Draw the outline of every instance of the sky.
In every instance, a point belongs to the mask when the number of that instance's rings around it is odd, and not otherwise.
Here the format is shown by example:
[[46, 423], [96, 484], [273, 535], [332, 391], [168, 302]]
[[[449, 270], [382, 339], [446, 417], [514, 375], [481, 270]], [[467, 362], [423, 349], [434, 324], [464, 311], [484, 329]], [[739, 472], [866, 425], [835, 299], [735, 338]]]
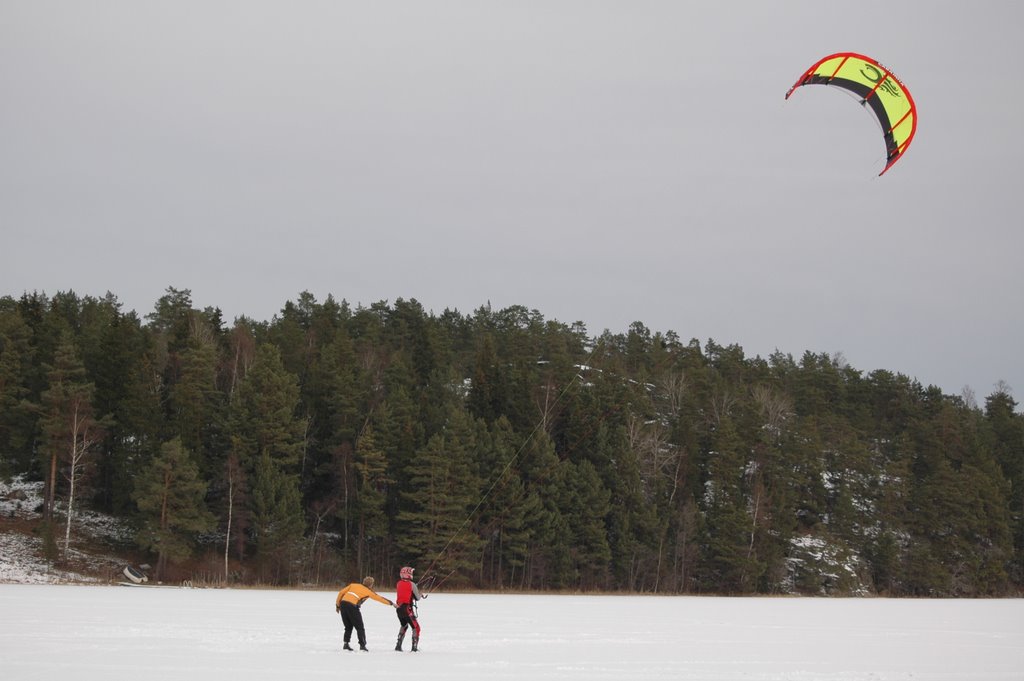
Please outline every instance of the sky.
[[[190, 290], [196, 307], [219, 306], [226, 316], [269, 320], [301, 292], [363, 304], [416, 298], [430, 312], [521, 305], [568, 324], [581, 320], [592, 334], [625, 332], [636, 320], [656, 331], [743, 347], [747, 355], [840, 353], [854, 369], [896, 371], [955, 395], [969, 386], [980, 402], [1004, 380], [1024, 403], [1024, 241], [1018, 204], [1024, 184], [1024, 99], [1019, 86], [1024, 5], [998, 0], [829, 3], [525, 1], [266, 2], [101, 0], [93, 3], [0, 0], [0, 295], [73, 290], [80, 295], [115, 294], [125, 309], [147, 314], [168, 287]], [[918, 106], [918, 132], [905, 156], [881, 178], [885, 148], [875, 119], [840, 90], [805, 86], [784, 102], [785, 91], [817, 59], [842, 50], [868, 54], [894, 70]]]
[[[251, 681], [415, 678], [419, 681], [476, 681], [480, 679], [548, 681], [597, 681], [698, 679], [708, 681], [1018, 681], [1024, 654], [1024, 603], [1021, 599], [741, 598], [598, 595], [550, 595], [431, 593], [418, 607], [422, 631], [418, 654], [410, 653], [411, 635], [405, 638], [402, 654], [394, 650], [398, 625], [393, 609], [369, 600], [361, 609], [369, 652], [342, 652], [342, 625], [333, 607], [338, 587], [327, 591], [0, 584], [0, 649], [6, 680], [73, 678], [77, 681], [218, 681], [233, 677]], [[393, 581], [379, 586], [382, 596], [394, 598]]]

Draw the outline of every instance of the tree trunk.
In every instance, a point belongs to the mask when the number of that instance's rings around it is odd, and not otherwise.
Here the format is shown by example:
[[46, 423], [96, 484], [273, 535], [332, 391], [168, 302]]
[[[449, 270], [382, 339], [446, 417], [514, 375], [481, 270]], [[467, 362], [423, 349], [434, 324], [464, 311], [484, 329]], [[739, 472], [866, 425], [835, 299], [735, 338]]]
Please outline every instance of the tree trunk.
[[227, 523], [225, 540], [224, 563], [224, 585], [228, 584], [229, 578], [229, 554], [231, 530], [233, 515], [234, 483], [233, 475], [229, 472], [228, 479], [228, 506]]
[[163, 545], [168, 529], [169, 524], [168, 519], [168, 503], [171, 481], [170, 472], [164, 474], [164, 485], [161, 502], [160, 521], [161, 545], [159, 551], [157, 566], [157, 580], [162, 582], [167, 560], [166, 551]]
[[70, 537], [70, 533], [73, 511], [75, 495], [76, 475], [76, 465], [73, 460], [71, 465], [70, 476], [70, 486], [66, 517], [66, 522], [63, 553], [65, 561], [68, 556]]
[[69, 481], [69, 490], [64, 543], [64, 557], [67, 558], [70, 541], [70, 534], [75, 498], [78, 468], [88, 449], [92, 444], [87, 423], [80, 417], [79, 402], [73, 402], [72, 418]]
[[58, 457], [55, 449], [51, 454], [46, 499], [44, 507], [44, 519], [48, 522], [52, 521], [55, 499], [55, 491], [57, 475], [57, 467]]

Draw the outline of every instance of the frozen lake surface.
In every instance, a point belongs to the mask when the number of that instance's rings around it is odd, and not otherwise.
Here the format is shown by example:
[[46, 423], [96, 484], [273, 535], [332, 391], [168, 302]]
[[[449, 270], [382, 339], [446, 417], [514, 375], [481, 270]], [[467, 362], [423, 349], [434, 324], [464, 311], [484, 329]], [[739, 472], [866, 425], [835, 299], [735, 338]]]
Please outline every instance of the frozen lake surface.
[[846, 681], [1024, 679], [1024, 600], [926, 600], [433, 594], [420, 608], [423, 635], [420, 653], [393, 651], [398, 625], [393, 609], [369, 600], [363, 607], [370, 653], [342, 652], [340, 618], [334, 613], [334, 592], [0, 584], [0, 674], [5, 680], [66, 679], [73, 681], [279, 679], [561, 679], [840, 680]]

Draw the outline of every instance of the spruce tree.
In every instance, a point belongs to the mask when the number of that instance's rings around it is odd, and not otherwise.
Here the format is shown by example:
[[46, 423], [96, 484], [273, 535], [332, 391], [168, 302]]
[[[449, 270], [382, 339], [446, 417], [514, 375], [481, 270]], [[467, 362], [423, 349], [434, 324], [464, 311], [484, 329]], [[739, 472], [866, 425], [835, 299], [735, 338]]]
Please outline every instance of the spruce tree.
[[743, 485], [748, 463], [742, 451], [742, 443], [729, 417], [720, 420], [714, 435], [708, 470], [707, 491], [705, 497], [706, 538], [705, 561], [705, 586], [733, 593], [751, 590], [758, 580], [763, 569], [753, 552], [751, 537], [752, 520], [748, 512], [749, 502]]
[[156, 455], [164, 442], [173, 438], [174, 434], [167, 421], [161, 401], [161, 377], [156, 367], [155, 350], [148, 332], [141, 332], [130, 356], [130, 363], [125, 369], [126, 376], [124, 388], [125, 394], [116, 411], [114, 427], [107, 431], [112, 438], [116, 438], [109, 454], [104, 463], [104, 478], [109, 486], [109, 506], [116, 511], [128, 512], [133, 504], [131, 497], [138, 466]]
[[583, 589], [608, 588], [610, 571], [611, 556], [606, 527], [606, 520], [611, 510], [611, 492], [605, 487], [593, 465], [588, 461], [582, 461], [575, 465], [568, 464], [567, 475], [571, 505], [567, 508], [566, 519], [573, 538], [571, 552], [578, 586]]
[[387, 476], [387, 461], [384, 453], [379, 446], [372, 426], [368, 426], [359, 437], [355, 451], [355, 468], [357, 476], [357, 518], [358, 533], [357, 556], [357, 573], [362, 574], [369, 574], [377, 570], [382, 570], [386, 563], [384, 553], [387, 546], [387, 538], [389, 526], [386, 508], [388, 497], [388, 486], [391, 481]]
[[1001, 467], [1005, 478], [1009, 484], [1008, 505], [1013, 545], [1013, 557], [1010, 562], [1009, 569], [1012, 577], [1018, 585], [1024, 584], [1024, 415], [1017, 411], [1018, 404], [1013, 398], [1007, 385], [1000, 383], [995, 391], [985, 399], [985, 419], [990, 447], [995, 459]]
[[[146, 336], [135, 313], [122, 314], [116, 299], [109, 295], [101, 304], [101, 327], [93, 332], [98, 336], [92, 349], [93, 356], [83, 358], [96, 387], [95, 400], [95, 412], [109, 419], [106, 434], [97, 458], [96, 503], [107, 512], [126, 512], [131, 506], [129, 460], [136, 446], [150, 434], [149, 430], [139, 428], [132, 422], [135, 370], [145, 347]], [[154, 400], [158, 410], [159, 402]]]
[[571, 557], [572, 535], [566, 515], [571, 503], [570, 489], [567, 479], [567, 466], [556, 454], [554, 444], [546, 434], [538, 431], [533, 433], [524, 445], [521, 468], [526, 494], [540, 501], [540, 509], [525, 518], [525, 524], [530, 540], [528, 565], [523, 586], [527, 588], [555, 589], [564, 588], [572, 584], [574, 576]]
[[296, 416], [300, 389], [294, 376], [284, 370], [277, 347], [265, 344], [257, 347], [252, 364], [238, 385], [229, 408], [229, 433], [232, 455], [238, 458], [237, 473], [247, 492], [245, 512], [238, 515], [240, 525], [248, 525], [264, 577], [275, 580], [289, 579], [291, 575], [290, 561], [303, 530], [302, 508], [299, 487], [303, 424]]
[[252, 365], [238, 387], [230, 408], [230, 431], [240, 442], [242, 458], [254, 464], [259, 457], [265, 454], [284, 470], [297, 473], [299, 469], [303, 427], [296, 415], [299, 396], [297, 379], [283, 368], [279, 351], [274, 346], [264, 344], [258, 347]]
[[292, 561], [297, 555], [304, 528], [304, 523], [297, 475], [286, 473], [272, 457], [269, 450], [263, 450], [259, 455], [251, 481], [249, 504], [251, 512], [251, 530], [262, 577], [277, 583], [288, 582], [294, 574]]
[[65, 331], [57, 348], [53, 364], [48, 367], [48, 386], [42, 395], [42, 411], [41, 426], [44, 438], [41, 454], [45, 462], [46, 480], [44, 508], [44, 518], [48, 521], [52, 520], [59, 478], [60, 466], [62, 462], [69, 464], [72, 481], [82, 462], [82, 456], [94, 447], [98, 440], [98, 425], [94, 417], [92, 404], [94, 385], [87, 380], [84, 366], [79, 357], [70, 332]]
[[0, 310], [0, 473], [22, 472], [28, 469], [31, 464], [28, 456], [34, 427], [33, 411], [28, 401], [29, 390], [26, 384], [27, 374], [31, 366], [31, 348], [29, 344], [29, 330], [11, 303]]
[[216, 342], [209, 327], [197, 319], [185, 349], [179, 354], [180, 378], [170, 391], [173, 416], [177, 431], [186, 450], [195, 452], [205, 474], [210, 477], [220, 467], [218, 459], [223, 460], [218, 434], [224, 419], [224, 399], [216, 384], [218, 356]]
[[483, 537], [488, 538], [485, 551], [483, 580], [499, 589], [520, 583], [525, 579], [524, 568], [527, 564], [531, 535], [530, 520], [538, 515], [542, 508], [539, 498], [526, 490], [520, 471], [522, 436], [516, 433], [508, 419], [501, 417], [492, 426], [486, 446], [477, 444], [485, 452], [481, 476], [486, 497], [481, 508], [479, 523]]
[[489, 423], [506, 413], [506, 402], [509, 396], [508, 383], [502, 363], [497, 356], [494, 339], [491, 334], [485, 334], [482, 339], [475, 361], [471, 387], [467, 402], [468, 409], [474, 417], [483, 419]]
[[452, 409], [447, 429], [430, 438], [426, 445], [418, 451], [410, 467], [409, 485], [401, 492], [407, 508], [398, 514], [398, 547], [403, 554], [420, 565], [428, 565], [423, 574], [430, 572], [442, 578], [451, 575], [448, 582], [455, 583], [467, 580], [480, 566], [482, 545], [471, 516], [482, 492], [473, 456], [476, 445], [475, 431], [472, 421], [461, 411]]

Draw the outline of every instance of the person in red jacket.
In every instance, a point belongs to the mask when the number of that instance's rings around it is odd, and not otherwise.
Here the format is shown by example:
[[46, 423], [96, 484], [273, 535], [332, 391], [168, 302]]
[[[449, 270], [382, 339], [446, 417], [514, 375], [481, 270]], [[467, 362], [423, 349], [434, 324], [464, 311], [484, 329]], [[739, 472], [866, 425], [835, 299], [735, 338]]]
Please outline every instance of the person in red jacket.
[[414, 567], [401, 567], [400, 578], [396, 586], [396, 612], [401, 625], [398, 635], [395, 650], [401, 651], [404, 638], [408, 628], [412, 627], [412, 652], [417, 652], [421, 629], [418, 620], [415, 607], [417, 601], [426, 597], [421, 595], [417, 586], [413, 579]]
[[368, 576], [361, 583], [352, 583], [343, 588], [338, 594], [336, 600], [336, 612], [340, 613], [344, 624], [344, 650], [353, 650], [349, 645], [353, 628], [357, 631], [359, 645], [361, 651], [367, 651], [365, 631], [360, 609], [363, 602], [370, 598], [387, 605], [397, 608], [396, 604], [373, 591], [374, 579]]

